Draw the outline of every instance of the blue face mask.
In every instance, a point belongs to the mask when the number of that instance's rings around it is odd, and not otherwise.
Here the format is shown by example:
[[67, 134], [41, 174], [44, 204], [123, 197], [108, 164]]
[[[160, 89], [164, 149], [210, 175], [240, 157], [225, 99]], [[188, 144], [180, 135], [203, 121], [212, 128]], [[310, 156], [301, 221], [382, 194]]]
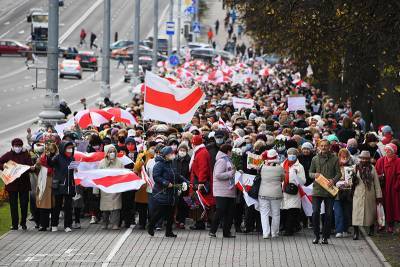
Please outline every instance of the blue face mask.
[[297, 156], [295, 155], [288, 155], [288, 160], [294, 162], [292, 161], [296, 161], [297, 160]]
[[252, 148], [252, 144], [248, 143], [250, 144], [246, 144], [246, 150], [250, 150]]
[[224, 139], [222, 138], [215, 138], [216, 144], [221, 145], [224, 141]]

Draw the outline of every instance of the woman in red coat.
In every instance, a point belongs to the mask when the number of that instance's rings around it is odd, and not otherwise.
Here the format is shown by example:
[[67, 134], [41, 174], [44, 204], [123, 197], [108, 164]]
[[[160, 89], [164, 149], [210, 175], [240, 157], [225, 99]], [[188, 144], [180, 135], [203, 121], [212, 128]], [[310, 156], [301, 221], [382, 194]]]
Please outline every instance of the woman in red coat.
[[388, 226], [387, 231], [392, 234], [393, 230], [394, 222], [400, 221], [400, 159], [397, 155], [397, 146], [389, 142], [385, 147], [386, 156], [379, 159], [376, 164], [376, 169], [378, 174], [380, 178], [384, 183], [383, 187], [382, 187], [384, 203], [386, 221]]
[[[208, 151], [203, 142], [201, 135], [194, 135], [192, 139], [193, 152], [189, 166], [190, 172], [190, 177], [191, 189], [190, 193], [191, 195], [195, 193], [194, 190], [200, 190], [200, 191], [204, 197], [204, 204], [210, 207], [215, 205], [215, 200], [212, 193], [212, 172], [211, 159]], [[201, 218], [195, 216], [196, 224], [189, 229], [196, 230], [205, 230], [205, 225]], [[195, 215], [199, 213], [196, 211]]]

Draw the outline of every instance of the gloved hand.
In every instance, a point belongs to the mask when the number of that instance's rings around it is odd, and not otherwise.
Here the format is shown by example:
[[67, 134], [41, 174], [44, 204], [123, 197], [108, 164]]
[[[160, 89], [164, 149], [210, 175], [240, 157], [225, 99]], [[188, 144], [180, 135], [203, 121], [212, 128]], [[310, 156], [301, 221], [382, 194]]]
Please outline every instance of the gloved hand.
[[184, 192], [188, 190], [188, 184], [185, 182], [183, 182], [182, 185], [182, 192]]

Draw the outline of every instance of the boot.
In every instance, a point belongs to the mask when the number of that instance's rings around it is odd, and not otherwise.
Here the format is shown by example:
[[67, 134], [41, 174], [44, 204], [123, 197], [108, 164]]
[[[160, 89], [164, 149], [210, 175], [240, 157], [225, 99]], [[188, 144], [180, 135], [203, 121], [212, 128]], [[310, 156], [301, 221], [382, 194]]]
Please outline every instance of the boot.
[[359, 240], [359, 227], [358, 226], [354, 226], [354, 233], [353, 240]]
[[374, 225], [372, 225], [369, 227], [369, 231], [368, 236], [373, 236], [374, 235], [374, 231], [375, 229]]

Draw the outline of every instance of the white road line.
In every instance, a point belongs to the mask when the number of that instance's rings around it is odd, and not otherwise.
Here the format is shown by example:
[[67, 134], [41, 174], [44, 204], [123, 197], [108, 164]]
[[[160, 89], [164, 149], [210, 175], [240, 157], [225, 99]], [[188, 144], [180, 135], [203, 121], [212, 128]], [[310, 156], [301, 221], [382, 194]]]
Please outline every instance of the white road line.
[[112, 259], [116, 254], [128, 237], [131, 233], [132, 232], [132, 228], [127, 228], [125, 232], [120, 238], [116, 244], [114, 246], [107, 257], [105, 261], [104, 263], [103, 261], [102, 267], [108, 267], [108, 266]]
[[0, 131], [0, 134], [3, 134], [10, 131], [18, 128], [30, 123], [32, 123], [38, 120], [40, 118], [36, 117], [34, 118], [33, 118], [24, 122], [18, 124], [8, 128]]
[[14, 25], [7, 31], [0, 35], [0, 38], [3, 38], [9, 33], [16, 28], [21, 24], [25, 22], [27, 20], [25, 19], [21, 21]]
[[7, 74], [0, 76], [0, 80], [7, 78], [20, 73], [28, 69], [26, 68], [28, 67], [23, 67]]
[[5, 14], [1, 14], [2, 18], [4, 18], [10, 14], [23, 5], [27, 2], [29, 1], [27, 0], [20, 3], [20, 4], [11, 9], [6, 13]]
[[75, 23], [59, 38], [59, 44], [62, 44], [71, 34], [83, 21], [87, 19], [92, 12], [104, 1], [102, 0], [97, 0]]
[[[166, 14], [169, 9], [169, 4], [168, 4], [163, 11], [160, 17], [160, 19], [158, 25], [159, 27], [158, 28], [160, 29], [162, 24], [164, 23], [164, 17], [166, 17]], [[147, 39], [151, 36], [152, 36], [154, 29], [154, 27], [152, 27], [148, 34], [146, 38]], [[132, 27], [133, 29], [133, 26]], [[160, 36], [160, 33], [159, 34]]]

